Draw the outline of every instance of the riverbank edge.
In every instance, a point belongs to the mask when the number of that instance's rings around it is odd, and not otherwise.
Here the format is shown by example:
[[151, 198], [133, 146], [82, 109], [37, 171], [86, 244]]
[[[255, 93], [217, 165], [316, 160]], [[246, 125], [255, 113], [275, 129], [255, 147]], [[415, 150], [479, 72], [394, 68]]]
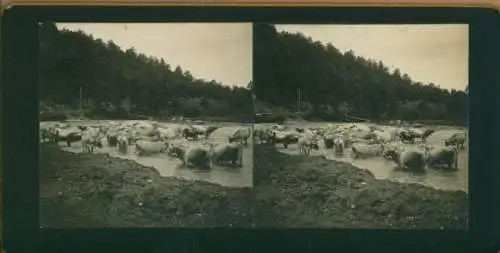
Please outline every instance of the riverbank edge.
[[416, 184], [406, 184], [377, 179], [367, 170], [356, 168], [350, 164], [313, 157], [293, 156], [280, 153], [274, 148], [263, 145], [255, 145], [254, 154], [255, 169], [254, 173], [255, 183], [254, 188], [230, 188], [211, 183], [175, 178], [161, 177], [156, 169], [138, 164], [134, 161], [111, 157], [105, 154], [80, 154], [64, 151], [55, 146], [42, 144], [41, 151], [40, 226], [45, 227], [254, 227], [280, 227], [299, 228], [308, 227], [337, 228], [468, 229], [468, 195], [461, 191], [452, 192], [434, 189]]
[[271, 146], [256, 143], [254, 150], [254, 161], [255, 165], [254, 178], [254, 222], [256, 227], [293, 227], [372, 228], [431, 229], [468, 229], [468, 194], [463, 191], [448, 191], [431, 188], [423, 185], [401, 183], [388, 180], [378, 179], [368, 170], [356, 167], [348, 163], [325, 159], [315, 156], [295, 156], [281, 153]]
[[62, 150], [56, 146], [48, 144], [41, 144], [40, 151], [40, 227], [164, 227], [251, 227], [251, 188], [233, 188], [221, 186], [213, 183], [170, 177], [162, 177], [155, 168], [142, 165], [130, 160], [110, 156], [106, 154], [96, 154], [74, 153]]

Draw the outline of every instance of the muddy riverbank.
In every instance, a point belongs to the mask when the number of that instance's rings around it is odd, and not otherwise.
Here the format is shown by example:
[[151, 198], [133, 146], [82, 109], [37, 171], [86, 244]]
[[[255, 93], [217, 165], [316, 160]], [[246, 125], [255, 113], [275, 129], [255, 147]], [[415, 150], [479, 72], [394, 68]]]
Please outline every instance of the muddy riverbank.
[[77, 154], [65, 151], [49, 144], [42, 144], [40, 150], [40, 227], [203, 227], [249, 227], [251, 220], [250, 210], [251, 196], [251, 188], [230, 188], [207, 182], [168, 177], [161, 177], [156, 169], [144, 166], [129, 160], [111, 157], [106, 154]]
[[348, 163], [330, 160], [326, 160], [316, 156], [306, 157], [280, 153], [273, 146], [255, 145], [254, 199], [254, 208], [255, 212], [253, 220], [256, 227], [306, 227], [369, 228], [468, 229], [468, 195], [462, 191], [443, 191], [416, 184], [408, 184], [376, 179], [370, 171], [356, 168]]

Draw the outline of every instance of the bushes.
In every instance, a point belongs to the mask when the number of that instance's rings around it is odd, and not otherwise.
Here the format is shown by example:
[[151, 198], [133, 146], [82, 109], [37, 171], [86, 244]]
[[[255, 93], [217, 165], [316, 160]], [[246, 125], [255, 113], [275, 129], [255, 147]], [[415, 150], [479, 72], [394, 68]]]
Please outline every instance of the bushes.
[[65, 113], [61, 112], [42, 112], [41, 114], [40, 112], [39, 119], [41, 121], [60, 121], [67, 120], [68, 118], [68, 117]]

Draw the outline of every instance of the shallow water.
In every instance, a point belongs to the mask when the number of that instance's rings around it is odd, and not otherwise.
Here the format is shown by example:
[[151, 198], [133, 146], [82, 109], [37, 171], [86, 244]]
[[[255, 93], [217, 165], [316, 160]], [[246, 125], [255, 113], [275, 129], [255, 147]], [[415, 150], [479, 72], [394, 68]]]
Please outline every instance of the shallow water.
[[[186, 168], [181, 166], [182, 162], [176, 158], [170, 157], [165, 154], [158, 154], [150, 156], [142, 156], [138, 157], [135, 153], [135, 145], [128, 146], [127, 154], [118, 153], [118, 147], [110, 147], [96, 148], [94, 153], [107, 153], [111, 156], [126, 159], [133, 160], [140, 164], [153, 167], [164, 177], [178, 177], [188, 179], [205, 181], [229, 187], [253, 187], [253, 151], [252, 138], [249, 138], [248, 146], [243, 149], [243, 167], [237, 168], [215, 166], [210, 170], [202, 170]], [[218, 143], [227, 142], [227, 136], [234, 131], [236, 127], [241, 125], [230, 126], [222, 127], [211, 134], [208, 141]], [[71, 147], [67, 147], [62, 141], [59, 145], [63, 150], [76, 153], [82, 153], [81, 142], [72, 143]], [[98, 121], [77, 122], [82, 125], [95, 124]], [[166, 127], [176, 125], [171, 123], [160, 123]], [[192, 144], [198, 143], [201, 141], [190, 141]], [[51, 124], [51, 122], [41, 122], [45, 124]], [[107, 121], [100, 121], [97, 123], [104, 123]]]
[[[432, 169], [427, 169], [425, 173], [421, 174], [415, 174], [410, 172], [397, 170], [394, 162], [388, 161], [380, 157], [364, 159], [352, 159], [350, 149], [345, 149], [342, 155], [335, 155], [333, 149], [324, 149], [321, 145], [319, 150], [313, 150], [310, 155], [323, 155], [328, 159], [340, 161], [349, 163], [357, 167], [367, 169], [371, 171], [377, 179], [387, 179], [407, 183], [417, 183], [438, 189], [449, 190], [460, 190], [468, 192], [468, 150], [460, 151], [458, 159], [458, 171], [443, 171]], [[443, 129], [437, 131], [427, 138], [427, 143], [431, 145], [442, 145], [443, 141], [454, 133], [465, 130], [453, 129]], [[276, 144], [277, 150], [284, 153], [295, 155], [299, 155], [298, 149], [296, 144], [290, 145], [285, 150], [282, 144]], [[324, 126], [328, 123], [315, 123], [309, 124], [294, 124], [293, 127], [313, 127]]]

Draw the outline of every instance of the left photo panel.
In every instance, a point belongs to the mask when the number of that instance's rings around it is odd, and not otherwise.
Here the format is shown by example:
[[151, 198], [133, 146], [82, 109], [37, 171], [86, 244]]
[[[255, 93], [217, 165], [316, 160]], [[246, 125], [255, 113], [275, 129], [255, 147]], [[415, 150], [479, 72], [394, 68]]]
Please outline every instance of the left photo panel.
[[251, 227], [251, 190], [253, 186], [253, 148], [252, 127], [254, 115], [252, 93], [252, 23], [39, 23], [39, 37], [40, 179], [40, 228], [96, 227]]

